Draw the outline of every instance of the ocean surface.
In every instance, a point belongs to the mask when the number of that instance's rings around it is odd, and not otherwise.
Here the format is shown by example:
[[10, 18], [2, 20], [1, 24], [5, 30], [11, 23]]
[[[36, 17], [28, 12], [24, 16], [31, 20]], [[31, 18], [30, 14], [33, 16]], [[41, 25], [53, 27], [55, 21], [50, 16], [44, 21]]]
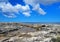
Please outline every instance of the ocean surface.
[[23, 22], [21, 23], [32, 24], [60, 24], [60, 22]]

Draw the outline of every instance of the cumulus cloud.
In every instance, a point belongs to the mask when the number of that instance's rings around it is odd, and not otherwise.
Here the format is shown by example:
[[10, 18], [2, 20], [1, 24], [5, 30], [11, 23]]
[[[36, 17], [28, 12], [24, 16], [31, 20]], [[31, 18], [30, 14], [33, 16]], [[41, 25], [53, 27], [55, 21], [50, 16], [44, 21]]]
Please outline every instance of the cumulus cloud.
[[33, 7], [32, 11], [33, 10], [43, 15], [47, 14], [46, 13], [40, 6], [40, 4], [45, 5], [54, 4], [52, 3], [60, 2], [60, 0], [24, 0], [25, 3], [32, 6]]
[[47, 5], [52, 4], [58, 2], [60, 2], [60, 0], [25, 0], [23, 1], [27, 4], [33, 5], [38, 3], [41, 4], [45, 4], [43, 5], [49, 4]]
[[45, 15], [46, 13], [40, 6], [39, 0], [29, 0], [31, 1], [27, 0], [24, 0], [25, 3], [32, 6], [33, 7], [32, 11], [33, 10], [39, 13], [40, 14]]
[[4, 16], [12, 18], [12, 17], [16, 17], [16, 14], [20, 14], [21, 13], [25, 15], [26, 16], [30, 16], [30, 9], [28, 5], [23, 6], [19, 4], [18, 4], [14, 6], [9, 3], [5, 4], [7, 3], [0, 3], [0, 6], [1, 10], [0, 10], [3, 14]]
[[24, 15], [28, 17], [29, 15], [30, 17], [30, 13], [28, 12], [23, 12]]
[[[31, 14], [31, 10], [34, 11], [38, 12], [40, 14], [45, 15], [46, 13], [40, 6], [40, 4], [47, 5], [52, 4], [56, 2], [60, 2], [60, 0], [23, 0], [25, 4], [25, 6], [23, 6], [20, 4], [18, 4], [14, 6], [11, 4], [10, 4], [9, 0], [0, 0], [0, 12], [2, 12], [4, 16], [11, 18], [17, 17], [16, 16], [16, 14], [22, 14], [26, 16], [31, 16], [30, 12]], [[30, 5], [34, 8], [31, 9], [29, 5]]]
[[43, 15], [47, 13], [41, 8], [40, 7], [39, 2], [37, 5], [38, 0], [37, 1], [35, 0], [31, 1], [33, 0], [28, 1], [30, 0], [24, 0], [24, 1], [26, 5], [24, 6], [23, 6], [19, 4], [18, 4], [14, 6], [8, 2], [10, 0], [0, 0], [0, 9], [2, 10], [0, 10], [3, 14], [3, 15], [7, 17], [12, 18], [16, 17], [16, 14], [20, 14], [20, 13], [26, 16], [31, 16], [30, 12], [31, 14], [31, 11], [29, 5], [30, 5], [34, 8], [31, 10], [36, 11], [41, 14]]
[[39, 4], [40, 3], [44, 5], [47, 5], [52, 4], [58, 2], [60, 2], [60, 0], [39, 0]]
[[33, 6], [33, 10], [38, 12], [39, 13], [43, 15], [47, 14], [46, 13], [42, 8], [41, 9], [39, 4], [37, 4], [34, 8]]
[[7, 3], [9, 1], [7, 0], [0, 0], [0, 3], [3, 2]]

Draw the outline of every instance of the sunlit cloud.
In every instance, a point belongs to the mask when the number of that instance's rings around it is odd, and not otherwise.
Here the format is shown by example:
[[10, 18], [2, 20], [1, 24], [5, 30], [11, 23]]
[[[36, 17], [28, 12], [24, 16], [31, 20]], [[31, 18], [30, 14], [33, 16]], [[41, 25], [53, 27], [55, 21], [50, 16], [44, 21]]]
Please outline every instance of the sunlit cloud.
[[[2, 9], [0, 10], [3, 13], [4, 16], [6, 16], [6, 17], [11, 17], [12, 18], [12, 17], [16, 17], [16, 14], [20, 14], [20, 13], [24, 14], [25, 16], [30, 16], [30, 9], [28, 5], [22, 6], [22, 5], [18, 4], [14, 6], [9, 3], [8, 3], [7, 4], [3, 2], [3, 3], [0, 4], [0, 8]], [[24, 13], [25, 13], [25, 14]]]
[[[60, 0], [23, 0], [25, 4], [25, 6], [21, 5], [22, 4], [17, 4], [14, 6], [8, 1], [10, 0], [0, 0], [0, 12], [2, 12], [4, 16], [11, 18], [16, 17], [16, 13], [17, 15], [22, 14], [29, 17], [30, 15], [31, 17], [31, 12], [34, 11], [35, 11], [40, 14], [43, 15], [45, 15], [47, 12], [43, 9], [42, 9], [40, 4], [45, 5], [54, 4], [52, 3], [60, 2]], [[30, 7], [31, 6], [32, 6], [32, 10]], [[29, 5], [30, 5], [30, 6], [29, 6]]]

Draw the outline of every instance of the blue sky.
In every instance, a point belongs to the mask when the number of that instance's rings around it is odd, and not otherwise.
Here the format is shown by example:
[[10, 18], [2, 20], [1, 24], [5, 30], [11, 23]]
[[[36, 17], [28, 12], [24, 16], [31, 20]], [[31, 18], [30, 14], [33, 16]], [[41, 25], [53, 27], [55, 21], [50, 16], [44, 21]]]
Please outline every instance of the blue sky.
[[45, 0], [47, 1], [41, 0], [37, 0], [39, 1], [33, 0], [2, 0], [4, 1], [0, 0], [0, 22], [60, 22], [60, 0], [47, 0], [49, 1]]

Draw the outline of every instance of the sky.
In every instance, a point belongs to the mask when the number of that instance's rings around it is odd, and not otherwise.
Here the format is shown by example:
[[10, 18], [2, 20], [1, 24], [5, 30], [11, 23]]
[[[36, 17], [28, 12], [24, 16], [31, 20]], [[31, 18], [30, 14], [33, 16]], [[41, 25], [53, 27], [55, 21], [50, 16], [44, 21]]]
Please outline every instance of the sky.
[[0, 0], [0, 22], [60, 22], [60, 0]]

